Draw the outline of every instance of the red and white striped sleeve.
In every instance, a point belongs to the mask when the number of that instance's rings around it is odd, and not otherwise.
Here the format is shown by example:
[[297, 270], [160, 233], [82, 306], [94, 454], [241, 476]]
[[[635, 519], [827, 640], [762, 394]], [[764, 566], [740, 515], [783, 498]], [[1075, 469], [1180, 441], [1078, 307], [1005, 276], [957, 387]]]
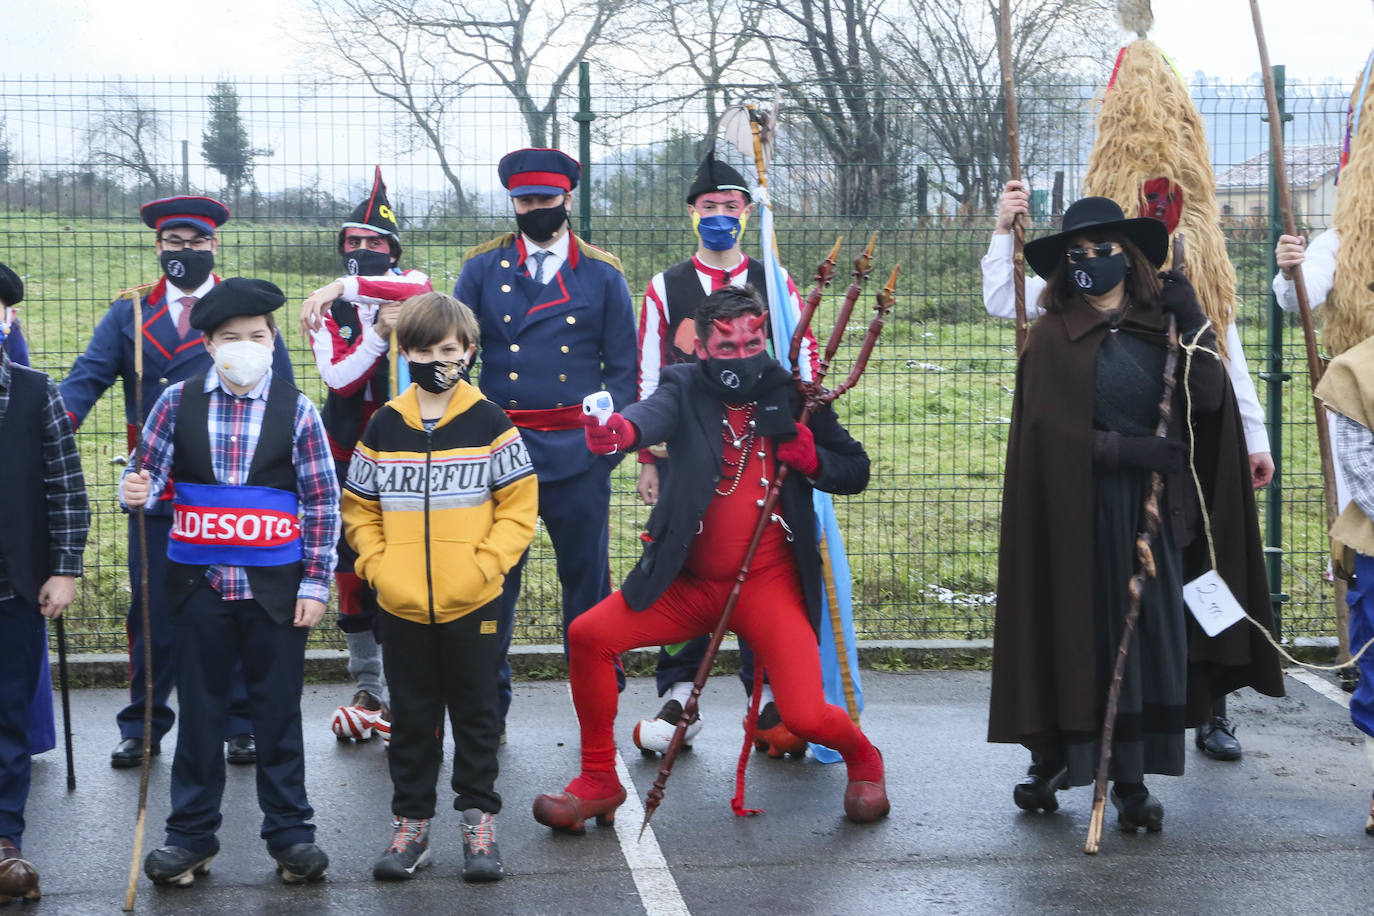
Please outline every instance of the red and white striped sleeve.
[[639, 351], [639, 400], [647, 399], [658, 387], [661, 370], [668, 362], [671, 330], [668, 325], [664, 279], [663, 272], [653, 277], [645, 294], [641, 310], [638, 347]]
[[342, 298], [361, 304], [379, 304], [400, 301], [413, 296], [433, 290], [430, 280], [422, 271], [411, 269], [399, 275], [391, 274], [375, 277], [346, 277], [339, 279], [344, 289]]
[[311, 343], [317, 368], [326, 385], [335, 393], [346, 397], [357, 393], [368, 381], [387, 352], [390, 343], [377, 333], [370, 320], [362, 319], [363, 331], [352, 340], [345, 339], [332, 315], [327, 315], [322, 327], [313, 332]]

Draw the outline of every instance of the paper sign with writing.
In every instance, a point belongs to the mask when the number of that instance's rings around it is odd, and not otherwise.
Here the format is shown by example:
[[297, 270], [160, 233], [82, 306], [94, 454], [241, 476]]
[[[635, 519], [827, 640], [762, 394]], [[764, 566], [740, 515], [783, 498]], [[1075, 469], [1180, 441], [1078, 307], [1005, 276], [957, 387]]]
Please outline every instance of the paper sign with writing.
[[1216, 570], [1209, 570], [1183, 586], [1183, 595], [1186, 604], [1208, 637], [1214, 637], [1229, 627], [1244, 619], [1245, 613], [1224, 581]]

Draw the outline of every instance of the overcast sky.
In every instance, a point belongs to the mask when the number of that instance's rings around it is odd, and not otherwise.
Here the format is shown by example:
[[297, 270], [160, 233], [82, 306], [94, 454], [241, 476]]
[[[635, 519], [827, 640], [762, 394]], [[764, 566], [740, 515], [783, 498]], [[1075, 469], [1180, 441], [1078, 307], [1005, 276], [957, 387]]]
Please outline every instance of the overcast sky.
[[[302, 72], [287, 32], [302, 25], [296, 16], [281, 11], [295, 8], [290, 0], [236, 0], [179, 4], [158, 0], [42, 0], [38, 4], [17, 2], [8, 10], [3, 72], [12, 76], [161, 76], [217, 77], [286, 76]], [[1272, 63], [1287, 65], [1290, 79], [1352, 81], [1374, 44], [1374, 0], [1261, 0]], [[1244, 80], [1258, 72], [1258, 58], [1247, 0], [1153, 0], [1156, 26], [1150, 37], [1170, 54], [1188, 79], [1198, 70], [1229, 81]]]

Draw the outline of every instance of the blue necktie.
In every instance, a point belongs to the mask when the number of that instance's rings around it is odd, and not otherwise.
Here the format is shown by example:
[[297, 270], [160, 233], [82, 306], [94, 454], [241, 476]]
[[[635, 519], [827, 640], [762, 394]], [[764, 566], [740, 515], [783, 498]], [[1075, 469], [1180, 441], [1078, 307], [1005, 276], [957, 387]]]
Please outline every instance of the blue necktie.
[[543, 277], [543, 267], [546, 260], [553, 255], [548, 251], [538, 251], [529, 256], [535, 260], [535, 267], [532, 275], [534, 280], [542, 285], [545, 281]]

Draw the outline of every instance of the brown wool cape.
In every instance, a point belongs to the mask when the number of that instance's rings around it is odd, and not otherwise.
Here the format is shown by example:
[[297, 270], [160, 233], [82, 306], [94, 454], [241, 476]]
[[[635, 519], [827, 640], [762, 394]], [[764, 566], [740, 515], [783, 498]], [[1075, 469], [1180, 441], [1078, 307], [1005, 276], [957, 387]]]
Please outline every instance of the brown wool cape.
[[[1105, 318], [1079, 299], [1059, 313], [1046, 313], [1033, 323], [1018, 367], [1003, 494], [992, 685], [988, 741], [1033, 745], [1062, 732], [1099, 732], [1107, 685], [1097, 683], [1094, 638], [1092, 432], [1095, 360], [1098, 349], [1109, 332]], [[1197, 468], [1210, 514], [1219, 572], [1247, 612], [1272, 630], [1273, 622], [1256, 509], [1238, 411], [1226, 374], [1210, 354], [1195, 353], [1190, 377], [1196, 387], [1203, 372], [1225, 388], [1219, 411], [1193, 414]], [[1189, 645], [1187, 724], [1205, 722], [1214, 699], [1246, 684], [1271, 697], [1284, 695], [1278, 656], [1251, 623], [1241, 621], [1210, 640], [1186, 611]], [[1186, 469], [1166, 479], [1166, 517], [1183, 552], [1184, 582], [1204, 572], [1210, 564], [1193, 482]], [[1165, 318], [1157, 303], [1147, 308], [1133, 307], [1120, 332], [1135, 332], [1164, 346]], [[1181, 351], [1170, 436], [1185, 442], [1184, 355]]]

